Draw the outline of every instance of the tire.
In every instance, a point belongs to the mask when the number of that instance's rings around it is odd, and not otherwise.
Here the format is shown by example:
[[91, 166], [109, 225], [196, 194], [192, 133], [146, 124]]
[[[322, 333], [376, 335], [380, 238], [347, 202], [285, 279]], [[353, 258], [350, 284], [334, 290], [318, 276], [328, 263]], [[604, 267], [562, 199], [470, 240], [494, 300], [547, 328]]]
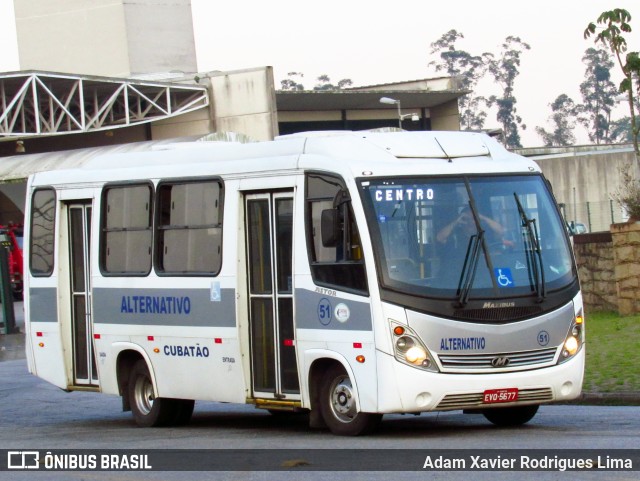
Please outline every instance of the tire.
[[530, 406], [525, 406], [489, 409], [482, 412], [487, 420], [498, 426], [516, 426], [524, 424], [530, 421], [538, 411], [539, 405], [528, 405]]
[[380, 414], [357, 412], [356, 399], [350, 378], [341, 366], [334, 365], [326, 372], [322, 378], [320, 389], [319, 406], [323, 419], [333, 434], [348, 436], [355, 436], [371, 432], [377, 427], [382, 417]]
[[166, 426], [176, 419], [176, 407], [175, 400], [163, 398], [156, 398], [154, 394], [153, 383], [145, 360], [138, 360], [130, 372], [128, 388], [128, 392], [129, 400], [134, 419], [137, 425], [141, 427], [153, 427]]

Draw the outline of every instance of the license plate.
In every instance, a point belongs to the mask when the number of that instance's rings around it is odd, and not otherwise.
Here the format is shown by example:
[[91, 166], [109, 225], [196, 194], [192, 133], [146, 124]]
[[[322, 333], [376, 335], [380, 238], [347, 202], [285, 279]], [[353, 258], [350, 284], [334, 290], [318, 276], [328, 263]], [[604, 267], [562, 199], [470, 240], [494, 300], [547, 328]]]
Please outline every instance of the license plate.
[[518, 397], [518, 388], [506, 388], [504, 389], [498, 389], [488, 390], [484, 391], [483, 400], [483, 404], [504, 403], [517, 401]]

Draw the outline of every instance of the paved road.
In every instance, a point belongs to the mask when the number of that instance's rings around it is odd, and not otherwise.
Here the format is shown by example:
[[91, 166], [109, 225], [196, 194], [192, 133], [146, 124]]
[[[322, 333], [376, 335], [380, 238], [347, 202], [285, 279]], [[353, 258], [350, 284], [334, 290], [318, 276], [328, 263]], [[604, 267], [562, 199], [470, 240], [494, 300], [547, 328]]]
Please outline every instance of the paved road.
[[[565, 449], [637, 449], [640, 438], [640, 407], [544, 406], [530, 424], [518, 429], [495, 428], [481, 416], [472, 416], [459, 413], [436, 413], [418, 416], [387, 415], [376, 435], [356, 438], [336, 437], [325, 431], [309, 430], [305, 416], [276, 417], [247, 405], [229, 405], [218, 403], [197, 403], [192, 423], [184, 428], [142, 429], [135, 426], [129, 413], [121, 412], [120, 398], [94, 393], [66, 393], [27, 373], [24, 359], [0, 362], [0, 449], [18, 450], [25, 449], [57, 450], [62, 449], [239, 449], [257, 448], [338, 449], [356, 456], [354, 449], [497, 449], [509, 453], [508, 449], [551, 449], [560, 453]], [[542, 473], [436, 472], [365, 473], [271, 472], [206, 472], [140, 472], [116, 473], [112, 472], [22, 473], [0, 472], [0, 479], [92, 480], [97, 479], [138, 480], [147, 479], [176, 480], [181, 479], [276, 480], [367, 479], [379, 480], [398, 479], [468, 479], [471, 475], [475, 480], [512, 479], [516, 476], [523, 480], [565, 479], [606, 479], [635, 480], [640, 479], [640, 472], [618, 472]]]
[[[192, 423], [184, 428], [140, 429], [135, 426], [129, 413], [121, 412], [120, 398], [93, 393], [66, 393], [27, 373], [22, 335], [0, 336], [0, 382], [0, 450], [119, 449], [196, 449], [335, 449], [356, 456], [359, 449], [418, 449], [427, 451], [435, 449], [496, 449], [508, 456], [509, 449], [551, 449], [560, 453], [565, 449], [636, 449], [640, 444], [640, 407], [567, 406], [543, 406], [536, 417], [526, 426], [516, 429], [495, 428], [481, 416], [464, 415], [459, 412], [430, 414], [418, 416], [386, 416], [378, 432], [372, 436], [356, 438], [336, 437], [325, 431], [309, 430], [306, 416], [276, 417], [250, 406], [215, 403], [197, 403]], [[477, 481], [503, 479], [536, 480], [572, 479], [589, 480], [613, 479], [638, 481], [640, 472], [472, 472], [310, 472], [282, 472], [238, 471], [232, 472], [125, 472], [34, 472], [28, 473], [0, 472], [0, 479], [86, 480], [109, 479], [128, 481], [152, 479], [165, 480], [204, 479], [241, 480], [303, 480], [344, 479], [355, 480], [470, 479]], [[23, 327], [22, 303], [16, 303], [16, 324]]]

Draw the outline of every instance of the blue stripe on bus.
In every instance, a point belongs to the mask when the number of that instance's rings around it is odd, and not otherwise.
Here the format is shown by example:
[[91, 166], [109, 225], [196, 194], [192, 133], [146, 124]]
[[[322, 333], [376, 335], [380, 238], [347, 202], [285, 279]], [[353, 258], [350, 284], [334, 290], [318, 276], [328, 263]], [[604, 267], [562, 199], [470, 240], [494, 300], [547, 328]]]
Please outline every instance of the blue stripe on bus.
[[95, 324], [117, 324], [210, 327], [236, 327], [235, 289], [221, 289], [219, 301], [215, 302], [211, 301], [211, 291], [207, 289], [168, 289], [94, 288], [93, 293], [93, 320]]

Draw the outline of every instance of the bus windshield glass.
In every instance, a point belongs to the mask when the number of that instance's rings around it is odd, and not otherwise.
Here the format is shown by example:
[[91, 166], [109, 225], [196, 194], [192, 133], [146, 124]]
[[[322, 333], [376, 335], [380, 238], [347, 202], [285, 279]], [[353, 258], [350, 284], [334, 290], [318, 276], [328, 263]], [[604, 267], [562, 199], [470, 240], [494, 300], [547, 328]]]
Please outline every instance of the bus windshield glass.
[[360, 185], [383, 287], [422, 297], [458, 299], [463, 306], [470, 299], [502, 299], [512, 297], [536, 296], [541, 302], [548, 293], [563, 288], [575, 281], [575, 272], [568, 240], [560, 215], [541, 175], [502, 175], [416, 178], [394, 178], [362, 180]]

